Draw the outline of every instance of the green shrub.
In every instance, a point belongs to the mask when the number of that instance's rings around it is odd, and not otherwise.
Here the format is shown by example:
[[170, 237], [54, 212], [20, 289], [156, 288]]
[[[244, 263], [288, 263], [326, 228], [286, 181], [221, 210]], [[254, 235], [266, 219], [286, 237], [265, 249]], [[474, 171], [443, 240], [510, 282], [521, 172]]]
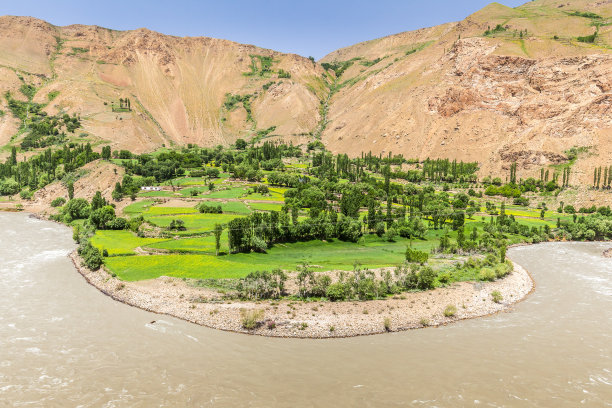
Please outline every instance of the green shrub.
[[452, 276], [450, 272], [445, 272], [438, 275], [438, 280], [441, 284], [445, 285], [451, 282]]
[[[202, 203], [197, 206], [197, 208], [200, 213], [215, 214], [220, 214], [224, 211], [222, 211], [222, 206], [220, 205], [209, 205], [205, 203]], [[196, 189], [196, 193], [197, 195], [197, 191]], [[193, 189], [192, 192], [194, 191]]]
[[277, 269], [271, 272], [265, 271], [254, 271], [238, 282], [237, 289], [240, 297], [244, 299], [254, 300], [267, 299], [277, 299], [284, 295], [285, 287], [285, 283], [287, 278], [286, 274], [279, 269]]
[[393, 227], [390, 227], [386, 232], [384, 236], [385, 241], [390, 242], [395, 242], [396, 238], [397, 238], [398, 234], [397, 230]]
[[596, 38], [596, 36], [594, 33], [593, 35], [576, 37], [579, 42], [588, 43], [594, 43]]
[[25, 200], [31, 200], [33, 196], [33, 192], [28, 188], [27, 188], [20, 191], [20, 197]]
[[20, 88], [21, 93], [25, 95], [29, 100], [32, 100], [35, 95], [37, 91], [35, 86], [28, 84], [22, 84]]
[[348, 291], [346, 285], [341, 282], [337, 282], [329, 285], [326, 290], [326, 297], [333, 301], [341, 301], [346, 299], [348, 295]]
[[448, 304], [443, 312], [445, 317], [452, 317], [456, 315], [457, 311], [457, 310], [456, 306]]
[[12, 195], [18, 193], [20, 188], [19, 184], [13, 179], [9, 178], [4, 180], [0, 183], [0, 195]]
[[501, 301], [503, 300], [503, 296], [502, 295], [498, 290], [491, 292], [491, 296], [493, 301], [496, 303], [501, 303]]
[[496, 265], [494, 269], [496, 278], [502, 278], [509, 274], [511, 270], [511, 267], [506, 263], [502, 263], [497, 265]]
[[51, 202], [51, 206], [54, 207], [59, 207], [64, 205], [66, 201], [66, 199], [62, 197], [57, 197]]
[[290, 72], [288, 72], [282, 69], [279, 69], [278, 76], [280, 78], [291, 78], [291, 76]]
[[416, 250], [411, 249], [413, 248], [407, 247], [405, 255], [407, 263], [408, 262], [420, 263], [422, 265], [428, 261], [429, 255], [427, 252]]
[[78, 249], [78, 253], [83, 260], [84, 265], [91, 270], [98, 270], [103, 262], [102, 255], [98, 249], [94, 247], [88, 242], [84, 244], [80, 245]]
[[496, 279], [496, 275], [495, 271], [491, 268], [487, 267], [484, 268], [483, 267], [479, 273], [479, 279], [485, 281], [493, 281]]
[[434, 285], [435, 278], [437, 277], [437, 273], [430, 267], [425, 267], [419, 272], [418, 277], [418, 281], [417, 285], [419, 289], [423, 290], [432, 289]]
[[47, 97], [49, 101], [53, 101], [59, 94], [61, 92], [57, 91], [52, 91], [47, 94]]
[[430, 325], [430, 321], [426, 318], [422, 317], [424, 318], [421, 318], [419, 322], [421, 326], [426, 327], [428, 327]]

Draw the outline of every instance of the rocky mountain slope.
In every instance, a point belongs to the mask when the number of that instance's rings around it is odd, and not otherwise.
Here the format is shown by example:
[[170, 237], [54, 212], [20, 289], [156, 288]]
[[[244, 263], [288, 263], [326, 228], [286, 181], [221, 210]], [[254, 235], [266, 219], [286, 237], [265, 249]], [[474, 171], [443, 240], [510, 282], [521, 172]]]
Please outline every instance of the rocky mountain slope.
[[[594, 165], [612, 165], [612, 58], [611, 1], [571, 1], [537, 0], [515, 9], [493, 4], [460, 22], [396, 35], [360, 44], [336, 51], [323, 58], [322, 62], [338, 66], [338, 62], [353, 61], [336, 82], [338, 90], [331, 100], [323, 141], [333, 150], [358, 154], [362, 149], [385, 154], [391, 151], [409, 157], [448, 157], [481, 162], [483, 174], [497, 173], [514, 161], [519, 162], [519, 177], [537, 174], [542, 166], [567, 162], [566, 151], [572, 147], [589, 146], [589, 153], [582, 156], [574, 168], [575, 176], [583, 182], [590, 182]], [[577, 38], [592, 35], [598, 26], [598, 33], [593, 43], [581, 42]]]
[[[14, 98], [26, 98], [18, 91], [23, 84], [30, 84], [38, 88], [33, 102], [48, 103], [45, 111], [52, 115], [58, 112], [81, 115], [83, 125], [82, 132], [94, 138], [112, 142], [117, 149], [126, 148], [140, 153], [164, 145], [195, 143], [202, 145], [229, 144], [239, 137], [250, 138], [263, 134], [294, 138], [298, 142], [317, 125], [323, 69], [306, 58], [210, 38], [177, 38], [142, 29], [122, 32], [91, 26], [56, 27], [35, 18], [5, 16], [0, 19], [0, 82], [3, 92], [10, 91]], [[0, 126], [0, 144], [5, 145], [21, 124], [9, 115], [3, 115]], [[119, 107], [119, 99], [130, 98], [131, 112], [113, 112], [112, 105]], [[54, 91], [60, 93], [49, 103], [48, 95]], [[0, 109], [8, 111], [5, 99]]]
[[[536, 0], [514, 9], [495, 3], [458, 22], [385, 37], [337, 50], [315, 63], [306, 58], [210, 38], [176, 38], [144, 29], [122, 32], [89, 26], [56, 27], [37, 19], [22, 17], [0, 17], [0, 88], [25, 101], [20, 89], [26, 83], [37, 87], [32, 101], [46, 104], [45, 112], [79, 114], [83, 125], [71, 138], [113, 143], [113, 148], [143, 152], [162, 146], [196, 143], [200, 145], [231, 144], [236, 138], [254, 139], [275, 138], [298, 144], [319, 138], [333, 151], [359, 155], [362, 151], [385, 154], [391, 152], [413, 158], [451, 158], [481, 162], [481, 175], [498, 174], [515, 161], [519, 163], [519, 178], [539, 174], [541, 167], [568, 162], [567, 151], [573, 147], [585, 147], [573, 167], [573, 182], [590, 183], [594, 166], [612, 165], [612, 0]], [[10, 114], [3, 97], [0, 109], [8, 113], [0, 117], [0, 145], [17, 144], [25, 136], [18, 131], [22, 123]], [[132, 111], [117, 112], [119, 98], [130, 98]]]

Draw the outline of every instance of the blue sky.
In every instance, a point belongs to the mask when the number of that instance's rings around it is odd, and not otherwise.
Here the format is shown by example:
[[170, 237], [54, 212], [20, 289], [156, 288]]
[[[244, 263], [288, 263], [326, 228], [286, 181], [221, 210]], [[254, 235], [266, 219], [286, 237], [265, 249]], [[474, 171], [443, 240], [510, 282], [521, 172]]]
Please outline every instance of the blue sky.
[[[96, 25], [121, 30], [144, 27], [167, 34], [179, 36], [206, 36], [226, 39], [281, 51], [319, 58], [336, 49], [363, 41], [401, 32], [460, 20], [488, 4], [491, 0], [314, 0], [307, 1], [275, 0], [219, 0], [215, 1], [203, 0], [112, 0], [96, 1], [52, 0], [22, 0], [18, 1], [5, 1], [0, 8], [2, 14], [31, 16], [43, 19], [57, 25], [81, 24]], [[504, 4], [514, 8], [527, 0], [500, 0]]]

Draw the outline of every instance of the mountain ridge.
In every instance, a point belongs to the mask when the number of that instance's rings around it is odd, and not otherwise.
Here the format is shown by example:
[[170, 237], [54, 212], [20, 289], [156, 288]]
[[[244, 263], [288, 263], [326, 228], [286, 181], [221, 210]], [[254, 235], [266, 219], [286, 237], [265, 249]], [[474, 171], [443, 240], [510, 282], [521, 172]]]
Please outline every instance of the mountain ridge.
[[[594, 165], [610, 165], [612, 150], [607, 142], [612, 134], [611, 88], [612, 0], [537, 0], [513, 9], [494, 2], [463, 20], [374, 39], [331, 52], [316, 63], [300, 56], [221, 39], [169, 36], [144, 28], [122, 31], [77, 24], [59, 27], [35, 18], [3, 16], [0, 20], [0, 84], [16, 99], [25, 100], [19, 88], [26, 83], [37, 88], [33, 101], [46, 104], [48, 114], [68, 113], [81, 115], [83, 127], [70, 140], [89, 140], [96, 144], [111, 143], [114, 149], [128, 149], [138, 153], [164, 146], [230, 144], [239, 137], [256, 142], [266, 139], [302, 144], [319, 139], [333, 152], [387, 154], [391, 152], [413, 158], [440, 157], [481, 162], [481, 175], [498, 173], [517, 161], [521, 178], [534, 175], [543, 167], [568, 162], [566, 151], [573, 147], [590, 149], [575, 165], [577, 179], [588, 182]], [[0, 118], [0, 144], [18, 144], [27, 132], [19, 134], [19, 121], [7, 114]], [[112, 112], [120, 97], [131, 99], [132, 112]], [[6, 100], [1, 101], [0, 109], [9, 112]], [[47, 103], [47, 96], [56, 91], [57, 97]], [[583, 42], [594, 32], [593, 42]]]

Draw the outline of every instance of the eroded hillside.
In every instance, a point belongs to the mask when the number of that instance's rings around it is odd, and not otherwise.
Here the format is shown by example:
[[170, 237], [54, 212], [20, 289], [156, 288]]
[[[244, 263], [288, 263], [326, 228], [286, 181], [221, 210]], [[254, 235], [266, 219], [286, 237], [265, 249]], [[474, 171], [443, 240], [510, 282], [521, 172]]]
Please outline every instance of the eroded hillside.
[[[143, 29], [121, 32], [90, 26], [56, 27], [37, 19], [22, 17], [1, 17], [0, 22], [0, 78], [4, 92], [9, 91], [14, 99], [26, 101], [26, 96], [20, 90], [23, 85], [36, 87], [32, 102], [46, 105], [43, 110], [51, 116], [58, 113], [81, 116], [82, 127], [74, 137], [111, 142], [116, 149], [127, 148], [136, 152], [147, 151], [165, 145], [196, 143], [202, 145], [229, 144], [239, 137], [247, 139], [278, 136], [299, 143], [315, 128], [318, 118], [322, 68], [306, 58], [210, 38], [176, 38]], [[14, 137], [20, 126], [20, 120], [5, 114], [0, 120], [0, 143], [19, 143], [19, 136]], [[119, 109], [120, 99], [130, 99], [130, 109]], [[8, 113], [7, 100], [3, 98], [1, 109]]]
[[[574, 167], [575, 175], [585, 182], [590, 181], [594, 165], [609, 165], [612, 158], [610, 143], [612, 136], [612, 57], [610, 53], [612, 1], [548, 1], [536, 0], [514, 10], [495, 3], [460, 22], [396, 35], [339, 50], [325, 57], [322, 62], [342, 75], [336, 83], [337, 91], [330, 101], [327, 126], [322, 139], [333, 151], [347, 151], [355, 155], [363, 150], [386, 154], [391, 151], [409, 157], [448, 157], [481, 162], [483, 174], [497, 173], [514, 161], [518, 162], [520, 177], [536, 174], [542, 166], [567, 162], [566, 151], [575, 146], [588, 146], [591, 153], [582, 157]], [[581, 38], [597, 32], [593, 42]]]
[[[30, 17], [0, 17], [0, 80], [4, 96], [0, 103], [0, 145], [20, 145], [32, 131], [26, 125], [33, 115], [49, 121], [59, 131], [48, 143], [60, 143], [65, 140], [113, 144], [113, 150], [149, 151], [159, 147], [192, 143], [206, 146], [227, 145], [239, 138], [255, 141], [272, 138], [300, 144], [320, 138], [331, 151], [359, 155], [362, 151], [383, 154], [391, 152], [413, 158], [450, 158], [480, 162], [482, 175], [497, 174], [516, 161], [520, 178], [537, 174], [543, 166], [568, 163], [567, 150], [573, 147], [585, 147], [572, 168], [575, 182], [589, 183], [594, 166], [612, 165], [612, 0], [535, 0], [515, 9], [494, 3], [459, 22], [393, 35], [334, 51], [317, 63], [302, 57], [211, 38], [177, 38], [142, 29], [122, 32], [91, 26], [58, 27]], [[10, 100], [21, 107], [20, 115], [11, 114]]]

